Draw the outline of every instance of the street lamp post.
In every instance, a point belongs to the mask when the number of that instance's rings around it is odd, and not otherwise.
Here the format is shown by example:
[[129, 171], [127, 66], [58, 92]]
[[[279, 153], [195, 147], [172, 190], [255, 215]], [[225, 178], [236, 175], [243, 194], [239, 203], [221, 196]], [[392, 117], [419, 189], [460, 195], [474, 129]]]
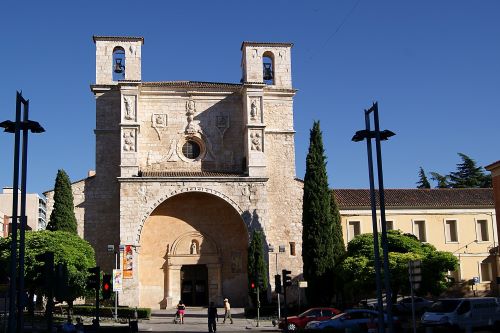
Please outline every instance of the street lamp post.
[[[375, 265], [379, 322], [384, 322], [383, 305], [381, 286], [381, 278], [380, 257], [378, 243], [378, 232], [376, 212], [376, 203], [374, 185], [373, 163], [371, 139], [375, 139], [377, 159], [377, 171], [379, 190], [379, 206], [381, 217], [381, 239], [383, 255], [383, 265], [386, 295], [388, 326], [389, 332], [393, 333], [392, 300], [392, 293], [390, 283], [390, 275], [388, 255], [387, 233], [385, 211], [385, 201], [383, 179], [381, 149], [380, 141], [385, 140], [394, 135], [392, 131], [386, 130], [380, 131], [379, 125], [378, 104], [374, 103], [371, 108], [365, 111], [365, 130], [357, 131], [351, 141], [358, 142], [366, 139], [368, 160], [370, 187], [370, 193], [373, 229]], [[371, 132], [370, 125], [370, 114], [373, 113], [375, 130]], [[379, 325], [379, 332], [385, 332], [385, 325]]]
[[[268, 246], [268, 249], [270, 253], [274, 253], [275, 255], [276, 261], [275, 259], [276, 269], [276, 274], [279, 274], [278, 267], [278, 252], [274, 252], [274, 248], [270, 243]], [[280, 309], [280, 293], [277, 293], [277, 297], [278, 313], [278, 319], [279, 321], [281, 316]], [[280, 253], [281, 251], [281, 246], [280, 248]]]
[[[34, 133], [41, 133], [45, 131], [43, 127], [36, 121], [29, 120], [29, 100], [25, 100], [20, 92], [16, 92], [16, 118], [15, 123], [9, 120], [1, 122], [0, 125], [6, 132], [15, 134], [14, 153], [13, 199], [12, 226], [12, 231], [10, 273], [9, 302], [9, 311], [8, 332], [21, 332], [23, 328], [24, 288], [25, 254], [25, 232], [27, 223], [26, 210], [26, 190], [27, 166], [28, 130]], [[19, 165], [20, 131], [23, 130], [22, 151], [21, 180], [21, 209], [20, 216], [18, 216]], [[18, 218], [20, 221], [19, 257], [19, 272], [16, 276], [17, 254], [17, 228]], [[16, 325], [16, 297], [17, 299], [17, 328]], [[21, 122], [21, 109], [23, 109], [23, 119]], [[17, 278], [19, 278], [19, 284], [17, 288], [16, 287]], [[16, 296], [16, 289], [18, 291]]]
[[[119, 251], [117, 250], [115, 250], [115, 246], [113, 245], [108, 245], [107, 248], [108, 248], [108, 252], [113, 253], [114, 253], [115, 257], [115, 270], [119, 269], [118, 268], [118, 259]], [[115, 290], [114, 305], [114, 312], [113, 316], [115, 321], [117, 321], [117, 317], [118, 297], [118, 290], [117, 292], [116, 287], [113, 282], [113, 287]], [[115, 278], [114, 273], [113, 271], [113, 276], [112, 274], [113, 279]]]

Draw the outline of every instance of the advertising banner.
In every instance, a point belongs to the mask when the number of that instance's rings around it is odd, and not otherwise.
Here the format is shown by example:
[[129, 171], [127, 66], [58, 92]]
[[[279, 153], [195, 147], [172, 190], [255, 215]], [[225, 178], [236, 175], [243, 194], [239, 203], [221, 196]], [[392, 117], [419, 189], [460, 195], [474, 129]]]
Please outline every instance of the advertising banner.
[[133, 277], [133, 249], [131, 245], [125, 245], [124, 251], [123, 254], [123, 276], [121, 276], [125, 279], [132, 279]]

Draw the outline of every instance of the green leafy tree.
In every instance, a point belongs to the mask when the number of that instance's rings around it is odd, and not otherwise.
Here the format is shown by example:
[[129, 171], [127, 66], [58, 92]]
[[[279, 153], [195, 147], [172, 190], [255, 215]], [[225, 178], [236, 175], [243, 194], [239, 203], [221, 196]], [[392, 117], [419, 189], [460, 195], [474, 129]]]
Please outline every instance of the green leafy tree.
[[[25, 272], [25, 284], [27, 289], [38, 295], [47, 295], [48, 293], [44, 283], [46, 277], [44, 273], [43, 262], [37, 261], [37, 256], [46, 252], [54, 252], [54, 265], [60, 263], [65, 264], [68, 270], [68, 289], [64, 300], [71, 305], [76, 298], [84, 296], [86, 292], [87, 269], [95, 266], [95, 254], [93, 249], [89, 243], [72, 233], [60, 231], [35, 231], [26, 233]], [[11, 237], [7, 238], [0, 238], [0, 266], [2, 270], [2, 274], [7, 274], [6, 270], [10, 259], [10, 247]]]
[[419, 180], [417, 183], [417, 188], [422, 189], [427, 189], [431, 188], [431, 186], [424, 171], [422, 167], [420, 167], [419, 172]]
[[[391, 288], [394, 295], [401, 293], [409, 294], [408, 269], [408, 262], [412, 260], [422, 260], [422, 282], [418, 293], [423, 294], [429, 293], [437, 295], [444, 291], [449, 285], [446, 278], [446, 272], [456, 270], [458, 266], [458, 259], [451, 253], [436, 250], [434, 246], [420, 242], [414, 235], [404, 234], [399, 231], [389, 231], [387, 235], [389, 256], [389, 268], [391, 272]], [[348, 243], [347, 256], [339, 268], [340, 275], [344, 277], [345, 289], [350, 293], [350, 297], [356, 301], [369, 294], [375, 289], [373, 234], [363, 234], [356, 237]]]
[[77, 224], [74, 209], [74, 200], [72, 192], [70, 179], [64, 170], [60, 169], [57, 173], [54, 190], [54, 203], [47, 229], [51, 231], [65, 231], [76, 234], [77, 232]]
[[332, 194], [329, 188], [326, 170], [326, 159], [323, 146], [322, 135], [319, 122], [314, 122], [313, 127], [310, 132], [310, 141], [309, 150], [306, 160], [306, 171], [304, 180], [302, 224], [303, 226], [302, 241], [303, 277], [308, 283], [306, 294], [309, 304], [321, 305], [330, 303], [334, 292], [334, 287], [331, 281], [335, 262], [334, 253], [332, 206]]
[[[488, 178], [485, 174], [484, 169], [476, 164], [474, 160], [468, 156], [462, 153], [458, 153], [462, 161], [462, 162], [457, 164], [457, 171], [449, 173], [450, 185], [453, 188], [478, 188], [483, 187], [488, 184]], [[489, 182], [491, 187], [491, 179]]]
[[448, 176], [446, 175], [442, 175], [436, 172], [430, 172], [432, 180], [437, 182], [437, 188], [449, 188], [450, 186], [449, 182], [448, 181]]
[[[260, 297], [263, 301], [267, 296], [268, 277], [267, 264], [264, 257], [264, 249], [262, 237], [262, 232], [254, 230], [252, 234], [252, 238], [249, 246], [248, 253], [248, 277], [249, 283], [253, 282], [257, 285], [258, 284], [260, 291]], [[255, 305], [256, 297], [256, 292], [249, 287], [249, 292], [252, 300]], [[261, 283], [257, 283], [258, 280]]]

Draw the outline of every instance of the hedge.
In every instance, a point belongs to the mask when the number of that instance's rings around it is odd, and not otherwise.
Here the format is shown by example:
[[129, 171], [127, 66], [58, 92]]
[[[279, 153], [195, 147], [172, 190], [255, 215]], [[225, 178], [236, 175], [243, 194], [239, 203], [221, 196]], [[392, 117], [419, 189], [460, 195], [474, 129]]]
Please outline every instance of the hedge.
[[[73, 315], [90, 316], [94, 316], [95, 312], [95, 307], [92, 305], [73, 305]], [[122, 307], [118, 307], [117, 312], [119, 318], [134, 318], [134, 313], [136, 310], [136, 308]], [[137, 308], [137, 315], [138, 319], [149, 319], [151, 316], [151, 308]], [[99, 307], [99, 315], [102, 317], [113, 317], [114, 313], [114, 307]]]

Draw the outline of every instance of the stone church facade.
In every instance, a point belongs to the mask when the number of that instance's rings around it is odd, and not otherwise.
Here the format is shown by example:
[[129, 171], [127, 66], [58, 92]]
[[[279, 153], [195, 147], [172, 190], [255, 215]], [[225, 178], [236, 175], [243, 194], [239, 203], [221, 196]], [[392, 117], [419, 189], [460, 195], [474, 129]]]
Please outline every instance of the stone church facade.
[[[123, 270], [123, 290], [120, 294], [120, 304], [156, 308], [174, 306], [180, 298], [188, 305], [206, 305], [211, 300], [221, 305], [223, 297], [229, 297], [235, 307], [247, 305], [247, 251], [251, 232], [261, 229], [266, 247], [269, 268], [270, 284], [277, 271], [286, 268], [296, 277], [302, 270], [301, 245], [302, 183], [296, 179], [293, 116], [293, 100], [296, 90], [291, 86], [291, 44], [242, 42], [241, 83], [177, 81], [147, 82], [141, 80], [141, 50], [145, 40], [140, 37], [93, 36], [96, 47], [96, 83], [90, 86], [96, 100], [96, 171], [73, 185], [79, 233], [94, 246], [98, 263], [106, 273], [114, 268], [115, 255], [107, 252], [107, 245], [121, 246], [120, 265]], [[47, 192], [49, 215], [53, 202], [53, 192]], [[115, 71], [124, 75], [117, 80]]]

